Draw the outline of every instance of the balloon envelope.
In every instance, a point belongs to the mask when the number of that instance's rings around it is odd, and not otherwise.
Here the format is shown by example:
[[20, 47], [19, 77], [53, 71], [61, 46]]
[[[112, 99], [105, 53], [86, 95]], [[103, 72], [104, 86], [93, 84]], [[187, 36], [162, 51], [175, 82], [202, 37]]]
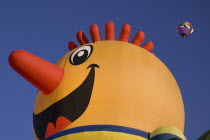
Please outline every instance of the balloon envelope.
[[189, 36], [193, 33], [194, 29], [192, 26], [192, 24], [188, 22], [183, 22], [179, 24], [177, 28], [177, 31], [180, 36], [184, 38], [188, 37]]

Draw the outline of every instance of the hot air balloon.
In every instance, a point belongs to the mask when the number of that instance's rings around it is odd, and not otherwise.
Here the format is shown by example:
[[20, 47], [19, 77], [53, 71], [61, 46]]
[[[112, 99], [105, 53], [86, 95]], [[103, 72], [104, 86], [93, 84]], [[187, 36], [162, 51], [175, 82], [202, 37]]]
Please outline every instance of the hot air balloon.
[[131, 25], [125, 24], [122, 28], [119, 39], [115, 40], [114, 22], [108, 22], [105, 27], [105, 40], [102, 40], [97, 24], [90, 25], [90, 33], [92, 40], [92, 44], [81, 30], [78, 32], [77, 37], [80, 47], [73, 42], [69, 42], [68, 47], [70, 51], [53, 64], [26, 51], [22, 50], [15, 50], [9, 57], [9, 62], [12, 68], [32, 84], [39, 89], [35, 101], [33, 113], [33, 121], [34, 135], [36, 140], [137, 140], [161, 140], [164, 138], [176, 140], [186, 140], [183, 134], [184, 126], [184, 107], [181, 93], [175, 79], [167, 67], [151, 52], [154, 46], [151, 40], [140, 47], [145, 37], [145, 33], [141, 31], [137, 32], [132, 41], [128, 42], [131, 30]]
[[206, 132], [197, 139], [198, 140], [210, 140], [210, 130], [209, 130]]
[[193, 33], [194, 29], [192, 26], [192, 24], [188, 22], [183, 22], [179, 24], [177, 28], [176, 28], [179, 35], [183, 38], [185, 38], [189, 36]]

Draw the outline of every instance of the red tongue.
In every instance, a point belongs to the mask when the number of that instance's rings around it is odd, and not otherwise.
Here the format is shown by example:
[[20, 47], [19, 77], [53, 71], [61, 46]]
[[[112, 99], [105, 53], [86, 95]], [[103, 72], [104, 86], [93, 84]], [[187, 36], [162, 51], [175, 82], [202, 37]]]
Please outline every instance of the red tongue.
[[45, 135], [45, 139], [46, 138], [62, 130], [71, 124], [71, 121], [70, 121], [64, 117], [62, 116], [61, 116], [57, 118], [56, 122], [56, 126], [53, 126], [55, 125], [51, 122], [48, 123]]

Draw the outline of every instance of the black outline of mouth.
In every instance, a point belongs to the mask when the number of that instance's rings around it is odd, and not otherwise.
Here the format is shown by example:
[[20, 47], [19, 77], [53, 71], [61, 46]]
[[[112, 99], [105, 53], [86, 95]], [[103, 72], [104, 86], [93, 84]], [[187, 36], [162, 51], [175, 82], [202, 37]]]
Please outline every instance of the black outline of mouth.
[[89, 104], [90, 98], [91, 98], [92, 90], [94, 85], [95, 73], [95, 67], [99, 68], [100, 67], [96, 64], [92, 64], [87, 67], [88, 68], [86, 69], [91, 68], [91, 69], [88, 75], [81, 85], [64, 98], [53, 104], [46, 109], [42, 112], [38, 114], [33, 114], [33, 123], [35, 132], [38, 138], [41, 140], [45, 139], [45, 135], [48, 123], [51, 122], [55, 125], [56, 121], [59, 116], [63, 116], [64, 117], [72, 122], [73, 122], [81, 116], [85, 111]]

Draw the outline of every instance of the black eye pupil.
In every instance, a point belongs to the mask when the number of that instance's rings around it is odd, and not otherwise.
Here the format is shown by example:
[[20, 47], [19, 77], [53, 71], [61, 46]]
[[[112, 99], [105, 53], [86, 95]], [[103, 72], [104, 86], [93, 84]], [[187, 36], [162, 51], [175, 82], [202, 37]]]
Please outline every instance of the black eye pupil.
[[73, 59], [73, 63], [76, 65], [78, 65], [82, 63], [87, 59], [88, 55], [88, 51], [86, 50], [82, 50], [78, 52], [77, 52], [74, 57]]

